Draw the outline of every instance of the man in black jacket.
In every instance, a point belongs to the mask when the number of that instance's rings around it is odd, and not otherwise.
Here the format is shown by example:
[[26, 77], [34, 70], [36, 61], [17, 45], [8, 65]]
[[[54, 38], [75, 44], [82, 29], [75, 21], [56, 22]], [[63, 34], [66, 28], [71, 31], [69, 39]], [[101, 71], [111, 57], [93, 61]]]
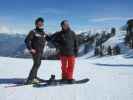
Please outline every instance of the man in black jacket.
[[73, 76], [75, 61], [75, 57], [77, 56], [78, 48], [77, 39], [75, 33], [76, 32], [74, 32], [70, 29], [69, 22], [66, 20], [65, 20], [61, 22], [61, 26], [62, 30], [58, 32], [57, 32], [52, 36], [52, 40], [51, 40], [55, 46], [59, 49], [60, 52], [59, 53], [61, 62], [62, 66], [61, 64], [62, 76], [62, 80], [68, 81], [71, 82], [73, 81]]
[[39, 82], [40, 80], [41, 79], [37, 77], [37, 72], [39, 68], [41, 63], [41, 59], [42, 57], [43, 51], [45, 44], [45, 43], [47, 39], [48, 38], [43, 29], [44, 23], [44, 22], [43, 18], [38, 18], [37, 20], [36, 18], [35, 24], [36, 28], [30, 31], [25, 40], [25, 43], [28, 49], [32, 55], [33, 61], [33, 66], [30, 73], [28, 78], [26, 84], [30, 84], [35, 82]]

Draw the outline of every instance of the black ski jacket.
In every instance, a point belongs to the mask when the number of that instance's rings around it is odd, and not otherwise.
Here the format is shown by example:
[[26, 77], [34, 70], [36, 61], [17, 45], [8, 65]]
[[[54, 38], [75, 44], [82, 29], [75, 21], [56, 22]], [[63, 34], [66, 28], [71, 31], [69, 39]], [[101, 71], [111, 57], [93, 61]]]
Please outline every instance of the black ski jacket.
[[48, 37], [43, 30], [44, 29], [36, 29], [38, 28], [31, 30], [27, 36], [25, 40], [25, 42], [26, 46], [29, 50], [34, 49], [38, 52], [36, 53], [42, 53], [44, 48], [45, 43]]
[[63, 31], [63, 30], [59, 32], [56, 32], [51, 38], [52, 43], [59, 49], [59, 53], [60, 55], [71, 56], [77, 56], [78, 48], [78, 44], [77, 39], [75, 34], [76, 33], [71, 30]]

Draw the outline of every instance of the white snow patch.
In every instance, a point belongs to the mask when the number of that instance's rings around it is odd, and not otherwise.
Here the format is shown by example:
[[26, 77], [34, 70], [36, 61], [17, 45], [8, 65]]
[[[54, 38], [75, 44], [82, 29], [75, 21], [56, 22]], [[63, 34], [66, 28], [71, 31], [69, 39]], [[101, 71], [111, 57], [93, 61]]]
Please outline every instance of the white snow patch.
[[[76, 79], [80, 79], [88, 77], [91, 80], [86, 84], [77, 85], [61, 86], [53, 87], [39, 88], [35, 88], [31, 86], [13, 87], [6, 87], [13, 85], [14, 78], [25, 78], [27, 77], [32, 65], [32, 60], [30, 59], [18, 59], [12, 58], [0, 57], [0, 100], [63, 100], [114, 100], [133, 100], [133, 60], [131, 59], [127, 59], [120, 55], [120, 56], [105, 57], [98, 59], [100, 58], [91, 58], [86, 60], [84, 59], [78, 58], [76, 63], [74, 76]], [[42, 78], [47, 79], [49, 78], [51, 74], [55, 74], [57, 78], [61, 78], [60, 62], [58, 61], [52, 61], [44, 60], [39, 70], [38, 76]], [[3, 81], [1, 80], [5, 80], [5, 82]]]

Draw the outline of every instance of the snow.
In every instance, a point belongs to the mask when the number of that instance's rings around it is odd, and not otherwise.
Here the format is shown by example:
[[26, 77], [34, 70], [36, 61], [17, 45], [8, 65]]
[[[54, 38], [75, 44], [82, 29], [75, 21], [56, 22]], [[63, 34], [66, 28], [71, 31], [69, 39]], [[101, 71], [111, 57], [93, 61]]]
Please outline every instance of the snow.
[[[113, 48], [117, 45], [119, 46], [121, 50], [121, 54], [127, 58], [133, 58], [133, 49], [131, 49], [125, 45], [124, 41], [125, 35], [126, 33], [121, 31], [120, 30], [117, 34], [110, 38], [105, 42], [101, 45], [105, 46], [107, 49], [109, 45], [110, 46]], [[93, 57], [94, 57], [94, 47], [93, 50], [92, 50], [86, 54], [79, 58], [87, 59]]]
[[[32, 64], [32, 60], [30, 59], [9, 58], [7, 57], [0, 57], [0, 100], [63, 100], [116, 100], [133, 100], [133, 50], [125, 46], [123, 42], [124, 42], [124, 33], [119, 33], [114, 36], [104, 43], [104, 46], [108, 47], [110, 44], [113, 48], [115, 45], [119, 45], [122, 51], [121, 55], [114, 56], [96, 57], [93, 56], [94, 52], [94, 50], [93, 50], [82, 57], [78, 58], [76, 62], [74, 75], [75, 79], [91, 78], [90, 79], [90, 80], [87, 84], [73, 85], [60, 86], [52, 87], [46, 87], [36, 88], [29, 85], [30, 86], [11, 87], [14, 86], [16, 82], [21, 81], [27, 77], [31, 68]], [[60, 61], [54, 60], [43, 60], [43, 61], [39, 70], [38, 75], [40, 77], [48, 80], [51, 74], [55, 74], [57, 79], [60, 79], [61, 77]]]
[[129, 58], [133, 57], [133, 49], [131, 49], [125, 45], [124, 40], [125, 36], [125, 32], [119, 32], [121, 33], [117, 33], [116, 35], [112, 37], [102, 45], [106, 46], [104, 47], [112, 46], [110, 47], [115, 47], [117, 44], [121, 49], [121, 53], [124, 54], [125, 57]]
[[[131, 58], [127, 58], [122, 55], [117, 55], [119, 56], [101, 57], [103, 58], [93, 57], [88, 59], [84, 59], [78, 58], [76, 62], [74, 77], [77, 79], [80, 79], [88, 77], [90, 80], [88, 83], [79, 85], [71, 85], [51, 87], [37, 88], [30, 86], [10, 87], [10, 86], [14, 85], [14, 82], [27, 77], [30, 70], [31, 69], [32, 61], [31, 59], [24, 59], [12, 58], [0, 57], [0, 100], [63, 100], [115, 100], [133, 100], [133, 59]], [[61, 74], [60, 66], [60, 62], [55, 60], [44, 60], [39, 70], [38, 76], [42, 78], [47, 79], [49, 78], [51, 74], [55, 74], [58, 79], [60, 78]]]

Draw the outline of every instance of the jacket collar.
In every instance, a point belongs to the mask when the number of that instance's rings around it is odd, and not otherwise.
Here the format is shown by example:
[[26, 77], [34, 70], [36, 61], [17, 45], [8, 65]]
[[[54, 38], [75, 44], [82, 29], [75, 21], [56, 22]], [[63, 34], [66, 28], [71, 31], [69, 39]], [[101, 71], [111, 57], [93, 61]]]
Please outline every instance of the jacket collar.
[[70, 30], [72, 29], [64, 30], [62, 28], [62, 32], [65, 33], [72, 31]]
[[35, 30], [38, 32], [44, 32], [44, 29], [40, 29], [36, 27]]

